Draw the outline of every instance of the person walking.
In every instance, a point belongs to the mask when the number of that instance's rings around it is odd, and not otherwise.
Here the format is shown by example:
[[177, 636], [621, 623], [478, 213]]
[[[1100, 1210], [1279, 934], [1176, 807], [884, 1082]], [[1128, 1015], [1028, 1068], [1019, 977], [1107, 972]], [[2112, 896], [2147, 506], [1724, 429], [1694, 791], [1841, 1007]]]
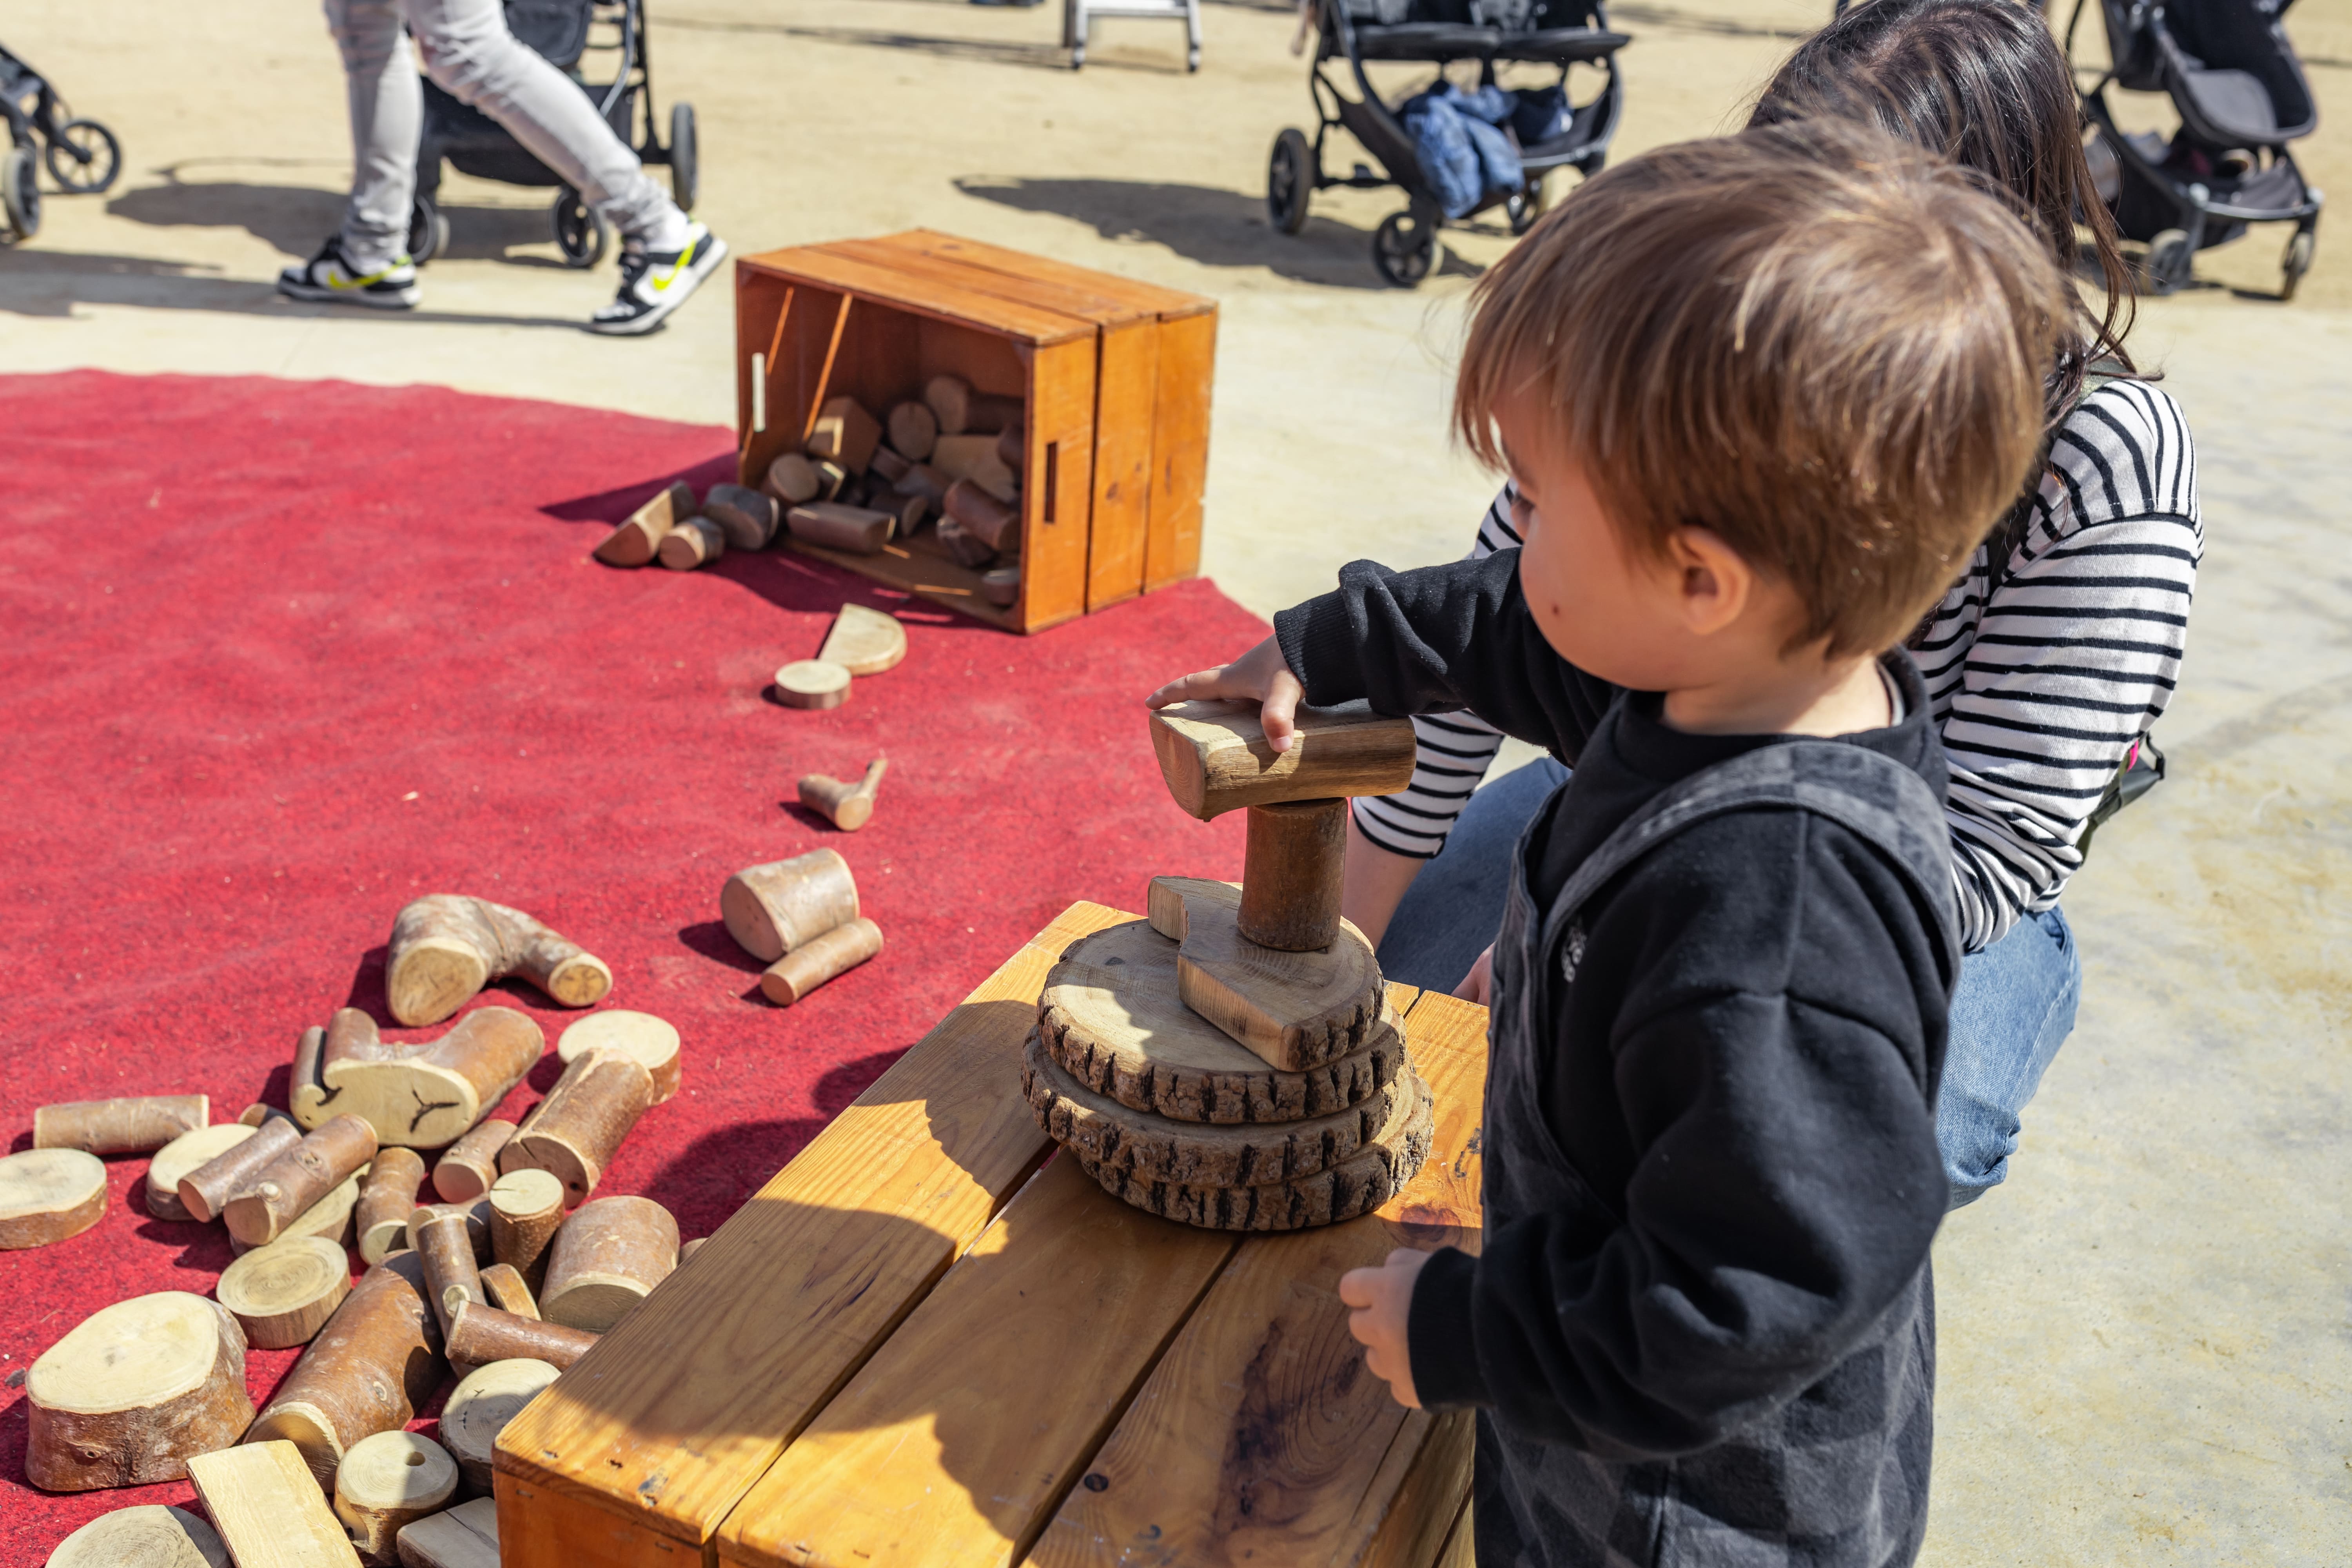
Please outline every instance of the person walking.
[[352, 195], [341, 226], [309, 261], [281, 272], [278, 291], [291, 298], [386, 309], [414, 309], [421, 294], [406, 245], [424, 117], [423, 89], [402, 30], [414, 34], [427, 75], [451, 96], [491, 117], [588, 202], [622, 238], [620, 287], [614, 300], [593, 313], [588, 330], [606, 335], [638, 335], [654, 331], [688, 300], [729, 252], [725, 242], [677, 207], [574, 81], [512, 36], [499, 0], [325, 0], [324, 9], [346, 69], [355, 164]]

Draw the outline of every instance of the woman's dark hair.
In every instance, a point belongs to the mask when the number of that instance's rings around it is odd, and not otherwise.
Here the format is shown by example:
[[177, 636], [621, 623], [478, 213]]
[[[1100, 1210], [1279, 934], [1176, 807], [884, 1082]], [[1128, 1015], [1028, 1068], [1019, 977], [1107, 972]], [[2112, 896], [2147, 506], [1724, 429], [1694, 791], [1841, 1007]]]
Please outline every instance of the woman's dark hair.
[[2070, 67], [2038, 9], [2019, 0], [1869, 0], [1852, 6], [1799, 47], [1767, 86], [1748, 122], [1762, 125], [1825, 115], [1864, 121], [1976, 172], [2021, 207], [2069, 276], [2078, 258], [2077, 223], [2088, 229], [2105, 292], [2104, 310], [2082, 310], [2080, 329], [2061, 352], [2046, 393], [2053, 427], [2078, 399], [2087, 365], [2102, 359], [2133, 370], [2122, 343], [2135, 314], [2132, 277], [2119, 250], [2114, 222], [2093, 184], [2082, 140], [2083, 121]]

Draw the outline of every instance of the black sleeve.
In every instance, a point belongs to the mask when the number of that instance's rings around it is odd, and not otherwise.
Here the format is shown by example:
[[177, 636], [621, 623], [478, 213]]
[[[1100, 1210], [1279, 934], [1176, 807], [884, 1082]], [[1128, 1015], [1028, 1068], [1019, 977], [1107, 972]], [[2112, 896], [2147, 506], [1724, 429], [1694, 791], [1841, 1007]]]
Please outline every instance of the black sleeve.
[[1946, 1004], [1931, 926], [1897, 875], [1843, 829], [1803, 813], [1782, 813], [1778, 830], [1801, 838], [1764, 856], [1723, 836], [1744, 814], [1691, 829], [1632, 872], [1591, 925], [1578, 973], [1616, 975], [1606, 1079], [1597, 1086], [1626, 1139], [1627, 1178], [1612, 1197], [1520, 1217], [1486, 1236], [1478, 1258], [1440, 1256], [1417, 1283], [1408, 1321], [1412, 1366], [1423, 1403], [1491, 1405], [1514, 1429], [1617, 1459], [1672, 1456], [1706, 1447], [1821, 1381], [1857, 1346], [1924, 1263], [1947, 1201], [1929, 1091], [1942, 1054]]
[[1368, 700], [1376, 712], [1398, 716], [1469, 710], [1507, 734], [1546, 747], [1571, 763], [1619, 689], [1569, 665], [1545, 641], [1524, 601], [1517, 573], [1520, 552], [1515, 550], [1400, 574], [1361, 560], [1341, 569], [1339, 590], [1276, 615], [1278, 646], [1313, 705]]

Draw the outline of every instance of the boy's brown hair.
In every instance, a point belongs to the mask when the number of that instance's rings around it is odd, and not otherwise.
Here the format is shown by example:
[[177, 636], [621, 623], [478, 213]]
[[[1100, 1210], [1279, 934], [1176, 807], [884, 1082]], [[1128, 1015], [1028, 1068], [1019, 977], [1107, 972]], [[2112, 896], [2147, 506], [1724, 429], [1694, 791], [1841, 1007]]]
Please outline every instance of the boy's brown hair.
[[2043, 427], [2043, 381], [2074, 304], [2042, 241], [1979, 180], [1867, 127], [1822, 119], [1657, 149], [1588, 181], [1480, 280], [1454, 407], [1458, 434], [1486, 461], [1502, 465], [1492, 414], [1500, 399], [1526, 392], [1549, 400], [1558, 433], [1636, 550], [1657, 553], [1676, 526], [1705, 526], [1761, 571], [1790, 584], [1804, 610], [1790, 649], [1824, 640], [1832, 658], [1896, 644], [1944, 592], [2033, 468]]

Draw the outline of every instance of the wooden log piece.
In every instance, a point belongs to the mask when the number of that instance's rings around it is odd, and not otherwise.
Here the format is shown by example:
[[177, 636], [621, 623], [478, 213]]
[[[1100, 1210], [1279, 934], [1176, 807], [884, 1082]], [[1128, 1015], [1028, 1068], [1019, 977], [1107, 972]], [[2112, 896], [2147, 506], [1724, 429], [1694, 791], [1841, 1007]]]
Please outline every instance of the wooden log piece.
[[490, 1304], [518, 1316], [536, 1320], [541, 1316], [530, 1288], [520, 1273], [509, 1265], [494, 1263], [480, 1268], [479, 1276]]
[[772, 463], [762, 484], [762, 490], [784, 509], [817, 500], [823, 487], [823, 481], [813, 461], [802, 453], [785, 453]]
[[541, 1315], [545, 1321], [600, 1334], [609, 1331], [677, 1268], [679, 1240], [676, 1219], [661, 1205], [642, 1196], [613, 1196], [582, 1205], [557, 1232], [540, 1295]]
[[108, 1197], [106, 1167], [97, 1157], [77, 1150], [30, 1150], [0, 1158], [0, 1250], [22, 1249], [48, 1245], [82, 1233], [97, 1224], [105, 1212]]
[[1237, 923], [1242, 894], [1230, 884], [1187, 878], [1154, 878], [1149, 890], [1149, 917], [1153, 929], [1179, 942], [1177, 995], [1186, 1005], [1281, 1071], [1303, 1071], [1360, 1049], [1384, 1004], [1384, 989], [1372, 946], [1352, 924], [1342, 921], [1336, 939], [1324, 950], [1293, 952], [1263, 947], [1242, 937]]
[[500, 1568], [495, 1498], [482, 1497], [419, 1520], [403, 1529], [396, 1541], [402, 1568]]
[[836, 396], [823, 404], [803, 448], [814, 458], [836, 463], [853, 474], [863, 474], [882, 435], [881, 426], [855, 397]]
[[1236, 807], [1296, 800], [1396, 793], [1410, 784], [1418, 752], [1410, 720], [1377, 717], [1363, 704], [1297, 710], [1297, 732], [1288, 752], [1275, 753], [1264, 736], [1258, 703], [1218, 700], [1181, 703], [1157, 710], [1150, 721], [1155, 749], [1171, 795], [1181, 808], [1203, 822]]
[[497, 1179], [498, 1158], [517, 1131], [517, 1123], [491, 1117], [478, 1123], [447, 1149], [436, 1164], [432, 1183], [440, 1199], [452, 1203], [467, 1203], [486, 1193]]
[[181, 1205], [193, 1219], [207, 1223], [218, 1217], [231, 1197], [248, 1189], [260, 1171], [301, 1143], [304, 1131], [291, 1120], [273, 1120], [265, 1123], [248, 1139], [238, 1142], [182, 1178], [177, 1188]]
[[1021, 510], [999, 500], [969, 478], [952, 483], [943, 503], [944, 512], [993, 551], [1003, 549], [1011, 536], [1016, 535], [1022, 524]]
[[304, 1352], [245, 1435], [248, 1445], [283, 1438], [296, 1445], [320, 1488], [329, 1487], [344, 1453], [368, 1436], [404, 1426], [433, 1393], [442, 1372], [440, 1327], [425, 1297], [423, 1264], [414, 1251], [402, 1251], [371, 1268]]
[[34, 1362], [25, 1380], [28, 1417], [24, 1463], [27, 1480], [47, 1491], [81, 1491], [176, 1479], [185, 1474], [189, 1458], [236, 1443], [254, 1416], [245, 1381], [246, 1339], [233, 1316], [219, 1303], [184, 1292], [167, 1291], [133, 1297], [89, 1314]]
[[567, 1194], [561, 1180], [549, 1171], [523, 1167], [502, 1174], [489, 1194], [492, 1250], [498, 1263], [513, 1268], [534, 1289], [543, 1279], [547, 1253], [564, 1218]]
[[383, 1144], [427, 1149], [445, 1146], [471, 1128], [522, 1079], [543, 1051], [544, 1038], [536, 1022], [515, 1009], [489, 1005], [465, 1016], [437, 1040], [402, 1044], [381, 1041], [373, 1018], [356, 1009], [343, 1009], [330, 1028], [318, 1086], [298, 1084], [294, 1095], [297, 1120], [315, 1128], [330, 1114], [349, 1113], [367, 1121]]
[[1009, 608], [1016, 605], [1020, 599], [1022, 580], [1020, 568], [1016, 565], [989, 570], [982, 574], [980, 590], [982, 596], [993, 605]]
[[906, 400], [894, 405], [887, 414], [887, 436], [890, 447], [908, 461], [920, 463], [929, 457], [939, 433], [938, 417], [927, 403]]
[[869, 465], [869, 479], [878, 479], [884, 486], [893, 486], [905, 475], [912, 461], [886, 444], [877, 447]]
[[450, 1016], [489, 982], [516, 975], [527, 980], [561, 1007], [591, 1007], [609, 991], [613, 979], [607, 965], [530, 915], [510, 907], [467, 896], [439, 894], [415, 900], [400, 910], [392, 933], [386, 984], [389, 1006], [396, 1020], [411, 1028], [434, 1025]]
[[934, 512], [935, 503], [927, 496], [918, 494], [904, 496], [892, 496], [887, 504], [893, 509], [898, 519], [896, 536], [901, 539], [909, 538], [919, 531]]
[[601, 1337], [590, 1331], [542, 1321], [526, 1318], [467, 1301], [458, 1307], [449, 1345], [451, 1362], [476, 1369], [503, 1360], [537, 1359], [564, 1370], [573, 1365]]
[[894, 616], [861, 605], [844, 603], [817, 656], [822, 660], [840, 666], [855, 676], [875, 676], [894, 668], [906, 656], [908, 646], [904, 626]]
[[892, 536], [898, 521], [893, 513], [827, 500], [819, 500], [793, 506], [786, 515], [785, 526], [793, 537], [821, 547], [862, 554], [878, 554]]
[[446, 1338], [458, 1303], [467, 1301], [488, 1304], [488, 1294], [482, 1285], [467, 1229], [467, 1215], [460, 1209], [437, 1207], [416, 1226], [416, 1250], [424, 1267], [426, 1298], [439, 1317]]
[[679, 1262], [681, 1267], [710, 1238], [701, 1237], [682, 1242], [679, 1256]]
[[689, 571], [722, 558], [727, 545], [726, 533], [716, 521], [698, 516], [682, 520], [662, 541], [657, 551], [658, 563], [668, 570]]
[[961, 377], [945, 374], [934, 377], [925, 385], [924, 401], [937, 418], [938, 430], [943, 437], [970, 432], [992, 435], [1023, 416], [1023, 399], [978, 393]]
[[141, 1097], [53, 1104], [37, 1108], [34, 1113], [34, 1149], [75, 1149], [96, 1155], [155, 1152], [184, 1134], [208, 1125], [209, 1097], [197, 1095]]
[[349, 1248], [354, 1239], [354, 1220], [361, 1186], [369, 1167], [363, 1167], [285, 1226], [270, 1244], [256, 1244], [233, 1236], [229, 1238], [232, 1254], [239, 1257], [256, 1248], [257, 1245], [270, 1245], [297, 1237], [320, 1237]]
[[882, 777], [887, 767], [887, 759], [877, 758], [870, 763], [860, 782], [847, 783], [824, 774], [803, 775], [796, 784], [800, 804], [821, 814], [845, 832], [855, 832], [871, 818]]
[[859, 915], [858, 895], [849, 865], [837, 851], [826, 847], [785, 860], [746, 868], [730, 877], [721, 889], [721, 915], [730, 934], [751, 955], [767, 963]]
[[407, 1237], [410, 1249], [418, 1249], [424, 1225], [440, 1215], [452, 1214], [463, 1215], [467, 1222], [467, 1240], [478, 1263], [491, 1257], [489, 1223], [491, 1208], [488, 1194], [464, 1204], [433, 1204], [421, 1205], [412, 1213]]
[[338, 1468], [334, 1481], [333, 1513], [348, 1530], [352, 1542], [362, 1561], [374, 1566], [397, 1563], [395, 1542], [400, 1530], [415, 1521], [443, 1510], [456, 1497], [461, 1478], [459, 1465], [441, 1445], [418, 1434], [403, 1430], [377, 1433], [353, 1446]]
[[365, 1265], [380, 1263], [386, 1255], [407, 1246], [407, 1227], [425, 1173], [424, 1161], [412, 1150], [394, 1147], [380, 1149], [360, 1190], [355, 1220], [358, 1249]]
[[728, 548], [752, 552], [764, 549], [772, 542], [782, 514], [774, 499], [758, 490], [730, 483], [714, 484], [702, 503], [704, 515], [722, 529]]
[[378, 1144], [373, 1128], [361, 1116], [345, 1113], [333, 1117], [254, 1174], [249, 1187], [230, 1199], [221, 1213], [233, 1237], [253, 1247], [276, 1240], [289, 1224], [349, 1179], [373, 1157]]
[[445, 1405], [439, 1426], [442, 1440], [469, 1486], [487, 1495], [492, 1489], [494, 1447], [498, 1435], [534, 1396], [561, 1374], [557, 1366], [541, 1360], [525, 1358], [494, 1362], [478, 1367], [460, 1382]]
[[67, 1536], [48, 1555], [45, 1568], [231, 1568], [226, 1549], [209, 1522], [185, 1509], [163, 1505], [139, 1505], [102, 1514]]
[[329, 1505], [324, 1481], [315, 1480], [295, 1446], [283, 1440], [255, 1441], [225, 1451], [199, 1456], [188, 1466], [188, 1475], [237, 1568], [357, 1568], [359, 1558], [347, 1532]]
[[997, 457], [994, 435], [941, 436], [929, 465], [951, 480], [968, 480], [999, 500], [1011, 504], [1018, 495], [1018, 476]]
[[1024, 425], [1017, 419], [1004, 426], [998, 435], [993, 450], [998, 460], [1017, 478], [1024, 468], [1026, 458], [1025, 430]]
[[173, 1140], [156, 1153], [149, 1164], [144, 1189], [146, 1208], [156, 1218], [173, 1221], [194, 1220], [180, 1198], [178, 1185], [190, 1173], [257, 1135], [257, 1127], [241, 1123], [225, 1123], [197, 1128]]
[[1347, 802], [1341, 797], [1259, 805], [1247, 808], [1247, 835], [1243, 889], [1236, 914], [1236, 928], [1243, 938], [1262, 947], [1297, 952], [1328, 949], [1339, 935], [1346, 840]]
[[927, 463], [911, 464], [904, 475], [893, 484], [894, 492], [903, 495], [926, 497], [935, 505], [942, 500], [952, 479]]
[[790, 1006], [834, 977], [880, 954], [885, 942], [877, 924], [868, 919], [859, 918], [846, 922], [778, 959], [764, 971], [760, 983], [763, 995], [779, 1006]]
[[607, 1009], [591, 1015], [568, 1026], [557, 1045], [558, 1058], [567, 1067], [591, 1049], [602, 1047], [625, 1051], [646, 1067], [653, 1081], [653, 1105], [661, 1105], [677, 1093], [681, 1081], [681, 1043], [677, 1027], [654, 1015], [625, 1009]]
[[645, 503], [613, 531], [593, 552], [596, 560], [623, 568], [642, 566], [653, 560], [659, 544], [677, 521], [694, 513], [695, 506], [692, 489], [683, 481], [676, 481]]
[[823, 710], [839, 707], [847, 700], [853, 680], [847, 671], [824, 660], [797, 660], [779, 668], [772, 680], [778, 700], [784, 706], [809, 710]]
[[996, 560], [996, 552], [952, 516], [942, 514], [936, 530], [940, 543], [950, 558], [969, 569], [978, 571], [988, 567]]
[[237, 1257], [219, 1278], [215, 1289], [218, 1300], [236, 1319], [249, 1344], [263, 1349], [287, 1349], [310, 1342], [351, 1292], [350, 1262], [344, 1248], [331, 1240], [313, 1236], [290, 1237]]
[[[246, 1107], [237, 1119], [238, 1124], [250, 1128], [258, 1128], [272, 1119], [290, 1119], [288, 1112], [265, 1103], [256, 1102]], [[314, 1034], [322, 1045], [324, 1029], [314, 1026], [305, 1031], [304, 1038], [307, 1042]]]
[[646, 1068], [628, 1052], [596, 1047], [572, 1062], [530, 1121], [501, 1155], [502, 1172], [533, 1167], [549, 1171], [565, 1184], [567, 1203], [575, 1208], [592, 1195], [614, 1152], [652, 1102], [652, 1079]]

